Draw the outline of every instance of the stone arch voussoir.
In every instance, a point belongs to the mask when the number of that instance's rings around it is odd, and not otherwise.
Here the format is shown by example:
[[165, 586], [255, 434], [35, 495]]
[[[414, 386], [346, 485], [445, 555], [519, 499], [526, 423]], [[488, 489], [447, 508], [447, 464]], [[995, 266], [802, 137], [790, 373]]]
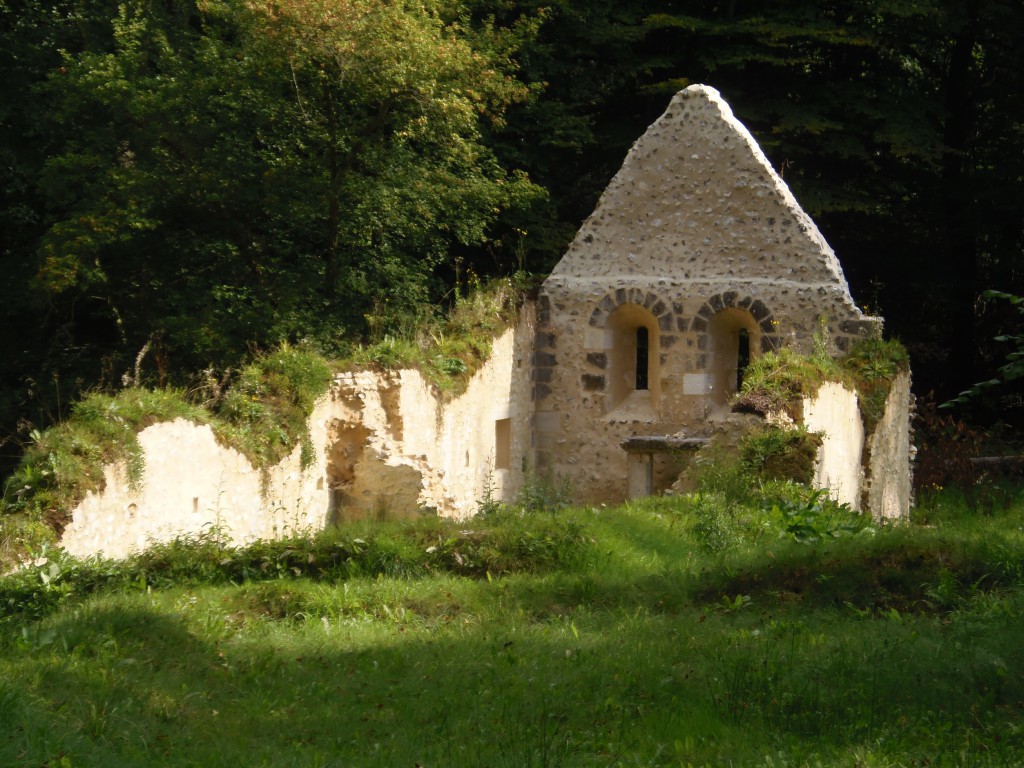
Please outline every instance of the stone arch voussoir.
[[[731, 308], [747, 311], [754, 319], [761, 331], [760, 352], [765, 353], [778, 350], [781, 346], [781, 338], [778, 332], [778, 323], [769, 307], [762, 300], [734, 291], [726, 291], [710, 297], [701, 307], [689, 323], [689, 331], [697, 335], [696, 342], [699, 350], [706, 350], [708, 345], [707, 333], [710, 321], [717, 312]], [[706, 361], [706, 355], [699, 355], [699, 367], [703, 368]]]
[[661, 333], [673, 333], [676, 329], [676, 316], [672, 303], [653, 292], [640, 288], [620, 288], [606, 294], [598, 303], [592, 312], [589, 321], [589, 326], [597, 328], [605, 328], [611, 314], [620, 307], [626, 305], [638, 305], [649, 311], [656, 319]]

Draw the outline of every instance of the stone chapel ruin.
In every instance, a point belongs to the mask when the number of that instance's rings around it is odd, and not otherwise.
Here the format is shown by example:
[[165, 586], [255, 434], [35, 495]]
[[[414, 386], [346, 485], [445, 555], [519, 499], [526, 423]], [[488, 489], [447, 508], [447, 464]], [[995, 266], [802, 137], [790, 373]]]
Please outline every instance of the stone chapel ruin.
[[[728, 414], [745, 364], [763, 353], [786, 346], [808, 354], [822, 321], [838, 351], [845, 351], [856, 338], [881, 333], [881, 318], [866, 316], [855, 306], [836, 256], [748, 132], [713, 88], [693, 85], [675, 96], [664, 114], [637, 141], [563, 258], [544, 282], [536, 305], [524, 307], [519, 324], [494, 341], [493, 355], [462, 396], [443, 406], [417, 371], [342, 374], [310, 416], [310, 433], [317, 455], [304, 469], [296, 452], [263, 476], [235, 452], [217, 445], [209, 428], [184, 422], [154, 425], [140, 433], [146, 468], [141, 487], [129, 488], [123, 468], [107, 467], [105, 491], [88, 496], [75, 511], [62, 542], [73, 554], [121, 555], [150, 541], [222, 524], [239, 542], [307, 529], [390, 506], [407, 510], [428, 507], [448, 516], [472, 515], [485, 493], [510, 501], [531, 472], [567, 480], [580, 501], [610, 502], [667, 488], [681, 471], [680, 452], [665, 449], [703, 441]], [[905, 373], [892, 385], [883, 418], [867, 436], [854, 393], [830, 384], [804, 403], [804, 426], [824, 434], [815, 481], [839, 499], [878, 517], [903, 517], [910, 508], [910, 381]]]

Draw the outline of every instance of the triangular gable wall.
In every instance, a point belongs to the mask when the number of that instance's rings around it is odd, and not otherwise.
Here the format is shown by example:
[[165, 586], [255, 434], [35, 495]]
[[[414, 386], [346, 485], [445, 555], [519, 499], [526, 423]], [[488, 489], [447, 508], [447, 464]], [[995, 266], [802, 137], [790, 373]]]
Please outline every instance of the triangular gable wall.
[[632, 147], [622, 166], [549, 279], [553, 283], [573, 282], [573, 278], [587, 279], [650, 276], [680, 286], [693, 283], [694, 293], [708, 295], [724, 280], [733, 288], [757, 291], [756, 284], [790, 282], [820, 294], [823, 288], [833, 302], [858, 315], [837, 258], [809, 216], [804, 212], [746, 128], [736, 119], [715, 88], [696, 84], [678, 93], [664, 113]]

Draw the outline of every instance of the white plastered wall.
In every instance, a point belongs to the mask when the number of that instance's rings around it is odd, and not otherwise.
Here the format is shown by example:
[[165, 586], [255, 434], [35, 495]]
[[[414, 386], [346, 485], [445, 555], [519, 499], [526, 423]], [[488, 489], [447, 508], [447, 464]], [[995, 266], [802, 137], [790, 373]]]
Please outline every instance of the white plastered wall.
[[836, 383], [825, 383], [813, 398], [804, 398], [802, 423], [808, 430], [823, 434], [823, 443], [818, 453], [813, 484], [817, 487], [828, 489], [831, 497], [842, 503], [869, 513], [877, 520], [905, 519], [909, 514], [912, 498], [910, 469], [913, 451], [910, 428], [912, 399], [909, 373], [900, 373], [893, 380], [883, 414], [870, 435], [865, 438], [865, 431], [855, 393]]
[[910, 469], [914, 451], [910, 434], [911, 410], [910, 373], [900, 373], [894, 381], [886, 401], [885, 411], [869, 440], [870, 475], [867, 496], [868, 506], [875, 518], [888, 519], [904, 518], [909, 512], [912, 490]]
[[[73, 511], [60, 543], [72, 555], [122, 557], [149, 544], [217, 527], [237, 543], [320, 529], [336, 516], [357, 517], [384, 510], [391, 514], [415, 514], [418, 507], [432, 507], [443, 515], [460, 517], [473, 514], [489, 483], [494, 499], [507, 500], [521, 487], [530, 444], [531, 410], [529, 380], [533, 330], [532, 312], [524, 310], [518, 325], [495, 340], [490, 358], [470, 381], [466, 393], [444, 404], [417, 371], [381, 372], [363, 371], [338, 376], [330, 391], [317, 403], [308, 422], [315, 455], [311, 464], [302, 468], [298, 446], [283, 461], [261, 473], [241, 453], [218, 444], [210, 427], [180, 420], [152, 425], [138, 434], [144, 457], [144, 472], [137, 486], [130, 485], [123, 465], [106, 466], [104, 490], [88, 495]], [[495, 420], [508, 419], [509, 468], [494, 469]], [[338, 440], [352, 440], [353, 446], [338, 446]], [[347, 460], [351, 463], [340, 471], [337, 466]]]
[[853, 509], [859, 509], [863, 475], [861, 465], [865, 436], [856, 393], [835, 382], [825, 382], [814, 397], [803, 399], [803, 425], [809, 431], [819, 433], [822, 437], [822, 444], [818, 452], [813, 483], [817, 488], [827, 488], [831, 497], [839, 503], [847, 504]]

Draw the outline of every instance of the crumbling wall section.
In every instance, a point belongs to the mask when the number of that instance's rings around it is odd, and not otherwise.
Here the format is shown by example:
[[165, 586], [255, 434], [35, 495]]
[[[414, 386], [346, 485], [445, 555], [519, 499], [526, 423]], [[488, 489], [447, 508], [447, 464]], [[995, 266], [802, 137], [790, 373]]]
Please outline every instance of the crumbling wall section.
[[73, 511], [60, 544], [73, 555], [122, 557], [153, 542], [216, 530], [237, 544], [319, 529], [337, 519], [414, 514], [428, 508], [444, 515], [460, 517], [472, 514], [488, 488], [494, 500], [510, 500], [522, 485], [531, 443], [530, 359], [534, 330], [532, 307], [526, 307], [517, 326], [494, 340], [491, 357], [472, 378], [464, 394], [450, 400], [441, 399], [417, 371], [361, 371], [339, 375], [328, 393], [315, 405], [308, 424], [314, 450], [312, 462], [303, 467], [299, 445], [280, 463], [264, 470], [254, 468], [242, 454], [218, 443], [210, 427], [180, 420], [152, 425], [138, 434], [144, 460], [143, 476], [137, 486], [130, 485], [124, 465], [106, 466], [104, 491], [90, 494]]
[[856, 393], [836, 383], [826, 382], [814, 396], [803, 400], [802, 424], [806, 429], [822, 434], [822, 443], [817, 456], [814, 486], [827, 489], [834, 500], [870, 514], [877, 520], [906, 519], [913, 499], [910, 470], [913, 449], [911, 430], [911, 407], [910, 374], [905, 372], [894, 377], [885, 405], [884, 413], [870, 434], [866, 435]]
[[862, 457], [865, 445], [865, 432], [856, 393], [835, 382], [825, 382], [813, 398], [803, 398], [802, 423], [807, 430], [821, 435], [822, 443], [818, 450], [813, 483], [816, 488], [827, 488], [831, 497], [839, 503], [847, 504], [853, 509], [860, 509], [861, 489], [863, 480]]
[[912, 501], [912, 481], [911, 472], [914, 450], [911, 429], [913, 398], [910, 387], [912, 379], [907, 371], [895, 377], [886, 401], [885, 410], [869, 440], [868, 451], [867, 505], [876, 519], [900, 519], [907, 517]]

